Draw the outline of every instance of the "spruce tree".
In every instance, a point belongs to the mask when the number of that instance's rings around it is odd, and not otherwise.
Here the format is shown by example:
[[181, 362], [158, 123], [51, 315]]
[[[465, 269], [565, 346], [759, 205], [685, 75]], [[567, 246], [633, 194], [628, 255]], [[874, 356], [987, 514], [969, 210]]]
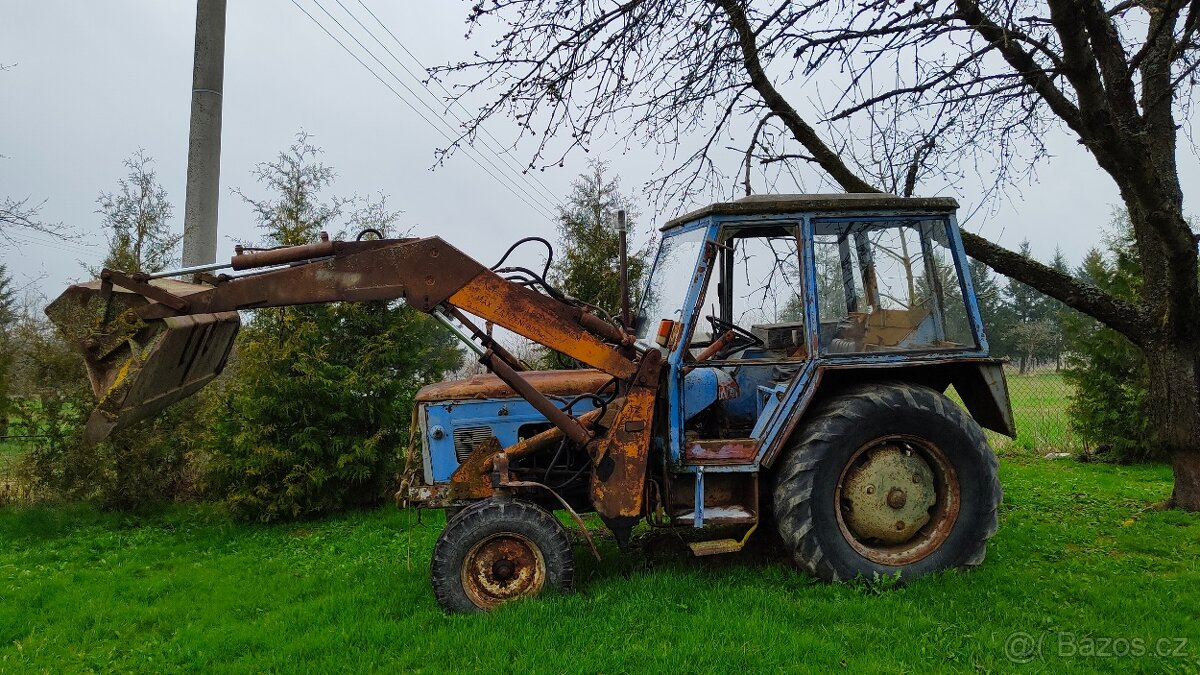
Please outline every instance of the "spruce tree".
[[[240, 334], [232, 370], [210, 413], [213, 424], [207, 443], [212, 450], [212, 482], [237, 516], [261, 521], [312, 516], [379, 500], [391, 492], [407, 446], [412, 404], [417, 389], [459, 366], [461, 355], [450, 335], [425, 315], [398, 302], [322, 304], [264, 310], [254, 313]], [[267, 246], [306, 244], [316, 241], [319, 233], [342, 221], [358, 229], [373, 228], [391, 234], [399, 214], [388, 209], [384, 200], [364, 204], [354, 200], [322, 197], [334, 182], [335, 172], [321, 162], [321, 150], [300, 133], [293, 145], [274, 160], [260, 164], [253, 173], [268, 195], [255, 198], [238, 191], [254, 213]]]

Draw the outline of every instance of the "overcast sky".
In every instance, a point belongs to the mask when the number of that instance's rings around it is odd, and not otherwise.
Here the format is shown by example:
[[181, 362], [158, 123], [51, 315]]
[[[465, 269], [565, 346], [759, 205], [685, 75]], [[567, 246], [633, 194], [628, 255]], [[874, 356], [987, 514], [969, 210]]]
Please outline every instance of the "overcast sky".
[[[5, 246], [3, 258], [19, 285], [29, 284], [52, 300], [66, 283], [86, 276], [82, 263], [96, 265], [105, 253], [96, 210], [97, 193], [113, 190], [125, 171], [121, 161], [140, 147], [155, 159], [160, 178], [176, 208], [175, 227], [182, 227], [195, 11], [194, 0], [107, 0], [103, 2], [0, 0], [0, 64], [14, 65], [0, 76], [0, 195], [45, 202], [41, 216], [82, 233], [77, 242], [56, 241], [45, 235], [16, 234], [24, 243]], [[434, 150], [446, 141], [300, 11], [291, 0], [229, 0], [218, 258], [232, 254], [232, 239], [255, 239], [249, 209], [227, 190], [236, 186], [257, 194], [250, 170], [288, 146], [299, 129], [310, 133], [338, 174], [336, 194], [387, 192], [392, 206], [405, 211], [401, 224], [419, 234], [438, 234], [489, 264], [512, 240], [527, 235], [554, 236], [554, 224], [461, 154], [433, 172]], [[1049, 139], [1054, 158], [1038, 170], [1039, 179], [987, 221], [967, 225], [1012, 247], [1027, 237], [1040, 257], [1049, 257], [1059, 245], [1074, 264], [1098, 240], [1095, 223], [1106, 221], [1117, 198], [1115, 187], [1076, 144], [1064, 137]], [[457, 60], [484, 46], [464, 41], [464, 19], [471, 3], [364, 0], [412, 54], [428, 65]], [[628, 189], [650, 180], [659, 164], [653, 148], [612, 158]], [[541, 185], [522, 184], [523, 192], [565, 194], [571, 179], [585, 167], [584, 155], [540, 174]], [[1185, 190], [1200, 178], [1195, 155], [1184, 147]], [[295, 0], [333, 29], [337, 29], [311, 0]], [[498, 122], [489, 129], [500, 138], [510, 138], [514, 129]], [[968, 206], [979, 199], [969, 184], [957, 197]], [[343, 0], [370, 27], [358, 1]], [[336, 0], [323, 0], [322, 6], [339, 11]], [[552, 210], [551, 199], [542, 197], [540, 207]], [[406, 58], [395, 43], [387, 43], [397, 55]], [[376, 46], [359, 30], [365, 44]]]

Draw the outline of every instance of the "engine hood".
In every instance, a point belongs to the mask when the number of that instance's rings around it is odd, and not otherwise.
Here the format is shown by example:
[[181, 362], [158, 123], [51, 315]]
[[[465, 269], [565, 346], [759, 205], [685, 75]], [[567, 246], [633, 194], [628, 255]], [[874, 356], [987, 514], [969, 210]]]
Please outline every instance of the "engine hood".
[[[440, 382], [423, 387], [416, 395], [416, 402], [436, 402], [452, 400], [472, 400], [517, 397], [516, 393], [495, 375], [485, 374], [464, 379]], [[567, 396], [595, 392], [611, 380], [612, 376], [595, 369], [531, 371], [521, 373], [535, 389], [548, 396]]]

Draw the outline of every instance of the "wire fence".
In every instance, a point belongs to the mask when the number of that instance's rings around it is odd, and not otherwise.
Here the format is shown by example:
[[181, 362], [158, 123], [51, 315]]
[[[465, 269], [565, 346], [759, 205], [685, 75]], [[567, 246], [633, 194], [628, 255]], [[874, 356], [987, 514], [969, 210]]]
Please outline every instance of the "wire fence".
[[996, 451], [1001, 454], [1043, 454], [1055, 452], [1077, 453], [1084, 449], [1082, 440], [1072, 428], [1068, 411], [1074, 390], [1052, 363], [1049, 367], [1033, 368], [1023, 375], [1015, 368], [1005, 368], [1011, 404], [1017, 429], [1017, 438], [1013, 439], [988, 431], [989, 440]]
[[30, 443], [42, 437], [20, 435], [8, 436], [0, 435], [0, 505], [16, 502], [28, 501], [29, 494], [17, 481], [15, 468], [17, 462]]

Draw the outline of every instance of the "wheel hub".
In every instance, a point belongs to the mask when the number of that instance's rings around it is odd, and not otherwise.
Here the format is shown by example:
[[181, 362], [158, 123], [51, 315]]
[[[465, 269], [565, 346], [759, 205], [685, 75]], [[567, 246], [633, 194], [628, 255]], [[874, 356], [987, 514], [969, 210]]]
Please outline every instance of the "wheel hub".
[[528, 595], [536, 595], [542, 588], [546, 580], [546, 564], [538, 547], [529, 539], [521, 534], [509, 532], [495, 534], [476, 543], [467, 554], [462, 565], [462, 581], [464, 590], [473, 602], [481, 608], [489, 609], [509, 600]]
[[842, 505], [844, 522], [854, 536], [861, 541], [874, 540], [887, 545], [902, 544], [912, 539], [931, 519], [930, 511], [938, 501], [933, 471], [928, 462], [910, 449], [889, 443], [867, 451], [865, 459], [849, 469], [842, 483]]

